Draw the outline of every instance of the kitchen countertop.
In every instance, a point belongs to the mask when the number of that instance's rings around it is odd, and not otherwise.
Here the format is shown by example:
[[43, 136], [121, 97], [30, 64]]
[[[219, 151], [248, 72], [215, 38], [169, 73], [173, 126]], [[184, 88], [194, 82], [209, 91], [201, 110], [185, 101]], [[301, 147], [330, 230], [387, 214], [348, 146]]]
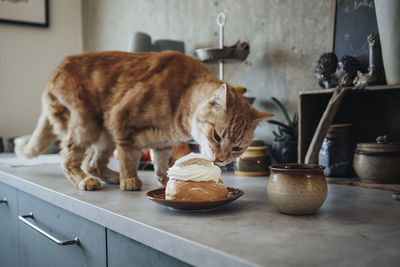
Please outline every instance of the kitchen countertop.
[[148, 191], [157, 188], [153, 171], [140, 171], [139, 175], [143, 182], [142, 192], [122, 192], [116, 185], [104, 185], [102, 189], [97, 191], [84, 191], [75, 189], [65, 177], [58, 164], [53, 164], [38, 166], [11, 167], [1, 163], [1, 159], [11, 155], [2, 153], [0, 157], [0, 182], [10, 185], [110, 229], [191, 264], [205, 266], [379, 266], [398, 266], [400, 261], [400, 201], [392, 200], [392, 192], [388, 191], [342, 185], [329, 184], [327, 200], [316, 215], [292, 216], [279, 213], [268, 199], [266, 191], [267, 177], [242, 177], [229, 173], [223, 173], [223, 180], [227, 186], [241, 188], [246, 193], [241, 198], [216, 210], [201, 212], [173, 210], [148, 200], [144, 195]]

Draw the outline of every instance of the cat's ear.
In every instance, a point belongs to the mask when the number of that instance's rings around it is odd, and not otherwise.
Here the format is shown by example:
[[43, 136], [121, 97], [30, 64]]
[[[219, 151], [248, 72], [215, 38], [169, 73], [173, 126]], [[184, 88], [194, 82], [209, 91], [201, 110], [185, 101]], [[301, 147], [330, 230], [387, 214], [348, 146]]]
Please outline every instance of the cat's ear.
[[254, 109], [254, 115], [253, 119], [254, 118], [253, 122], [255, 125], [256, 126], [261, 122], [265, 121], [268, 118], [273, 116], [275, 115], [270, 113], [258, 111], [257, 109]]
[[216, 106], [220, 107], [221, 108], [226, 109], [227, 103], [227, 88], [226, 83], [223, 83], [218, 89], [215, 98], [215, 102]]

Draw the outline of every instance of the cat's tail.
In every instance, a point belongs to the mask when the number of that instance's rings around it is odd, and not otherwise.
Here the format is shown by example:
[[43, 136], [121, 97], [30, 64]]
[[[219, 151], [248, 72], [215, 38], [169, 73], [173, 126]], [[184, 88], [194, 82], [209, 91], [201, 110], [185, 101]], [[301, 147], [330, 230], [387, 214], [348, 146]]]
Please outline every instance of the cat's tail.
[[21, 140], [15, 141], [15, 152], [19, 157], [26, 158], [30, 158], [35, 157], [45, 152], [45, 151], [55, 140], [57, 136], [53, 130], [53, 126], [49, 120], [48, 116], [43, 110], [36, 127], [30, 139], [25, 141]]

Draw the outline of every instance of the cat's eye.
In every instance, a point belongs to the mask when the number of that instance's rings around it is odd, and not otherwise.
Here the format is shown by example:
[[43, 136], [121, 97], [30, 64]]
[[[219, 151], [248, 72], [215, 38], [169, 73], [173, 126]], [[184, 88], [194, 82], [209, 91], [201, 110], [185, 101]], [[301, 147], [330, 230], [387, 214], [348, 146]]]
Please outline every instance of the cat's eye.
[[219, 144], [221, 142], [221, 138], [214, 129], [214, 138]]
[[242, 150], [242, 148], [240, 147], [234, 147], [233, 146], [232, 151], [238, 152]]

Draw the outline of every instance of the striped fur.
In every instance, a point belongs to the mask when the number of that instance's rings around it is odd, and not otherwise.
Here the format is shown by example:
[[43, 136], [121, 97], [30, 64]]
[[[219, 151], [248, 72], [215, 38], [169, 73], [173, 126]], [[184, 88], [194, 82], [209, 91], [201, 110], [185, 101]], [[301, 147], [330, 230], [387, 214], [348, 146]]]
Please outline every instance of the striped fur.
[[[141, 148], [154, 148], [156, 176], [160, 183], [165, 184], [167, 180], [166, 173], [169, 158], [174, 144], [193, 138], [200, 143], [202, 151], [220, 164], [225, 164], [241, 154], [251, 141], [255, 127], [259, 121], [269, 116], [269, 114], [257, 111], [248, 104], [245, 99], [230, 86], [224, 84], [210, 74], [204, 64], [197, 59], [180, 53], [171, 51], [155, 53], [132, 53], [109, 51], [87, 53], [68, 57], [55, 69], [42, 96], [43, 110], [37, 127], [28, 143], [19, 145], [16, 149], [19, 156], [34, 157], [41, 153], [54, 139], [56, 135], [63, 134], [61, 157], [63, 170], [68, 179], [78, 188], [85, 190], [92, 190], [100, 188], [100, 179], [109, 183], [119, 183], [122, 190], [139, 190], [142, 184], [137, 174], [137, 169]], [[120, 160], [120, 174], [107, 168], [108, 161], [116, 146]], [[220, 143], [216, 142], [214, 135], [214, 128], [223, 138]], [[239, 152], [231, 151], [234, 146], [244, 148]]]

